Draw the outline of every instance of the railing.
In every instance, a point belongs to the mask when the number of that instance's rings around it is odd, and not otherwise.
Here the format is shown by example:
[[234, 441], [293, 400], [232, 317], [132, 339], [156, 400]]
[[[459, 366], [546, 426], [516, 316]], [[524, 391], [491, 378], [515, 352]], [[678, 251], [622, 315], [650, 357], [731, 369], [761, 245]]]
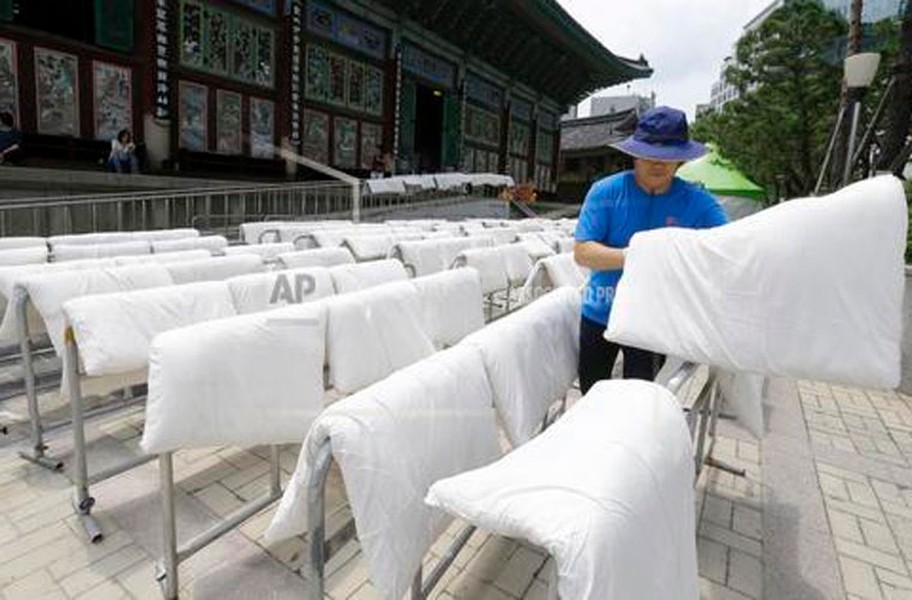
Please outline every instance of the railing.
[[[320, 211], [304, 213], [272, 213], [212, 215], [198, 215], [190, 226], [206, 233], [222, 235], [231, 240], [240, 240], [239, 226], [243, 223], [257, 221], [278, 221], [289, 222], [301, 220], [342, 219], [352, 219], [352, 213], [347, 207], [343, 209], [337, 208], [335, 203], [319, 204]], [[478, 200], [485, 200], [491, 198], [446, 194], [437, 191], [416, 194], [371, 196], [367, 195], [363, 196], [360, 214], [361, 221], [381, 221], [397, 210], [421, 208], [431, 209]]]
[[[386, 213], [403, 207], [460, 202], [466, 198], [465, 193], [437, 189], [411, 190], [405, 194], [362, 195], [363, 181], [345, 173], [284, 150], [276, 149], [285, 160], [298, 163], [331, 179], [327, 180], [282, 184], [265, 184], [212, 188], [29, 198], [0, 202], [0, 236], [48, 236], [65, 234], [191, 227], [236, 238], [239, 224], [277, 216], [283, 220], [345, 218], [358, 222], [363, 217], [383, 218]], [[497, 196], [497, 189], [483, 186], [471, 192], [472, 197], [485, 198]]]
[[321, 181], [273, 185], [264, 185], [149, 192], [131, 192], [111, 194], [29, 198], [0, 203], [0, 236], [37, 236], [106, 231], [117, 231], [200, 226], [201, 220], [230, 215], [243, 222], [257, 220], [268, 214], [279, 214], [302, 217], [346, 213], [355, 215], [355, 205], [360, 203], [360, 188], [349, 182]]

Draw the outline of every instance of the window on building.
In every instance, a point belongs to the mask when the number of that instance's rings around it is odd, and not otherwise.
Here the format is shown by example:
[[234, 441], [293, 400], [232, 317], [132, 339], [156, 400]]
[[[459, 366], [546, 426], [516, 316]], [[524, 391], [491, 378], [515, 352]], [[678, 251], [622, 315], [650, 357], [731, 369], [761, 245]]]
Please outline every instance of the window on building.
[[367, 63], [351, 59], [344, 55], [332, 52], [319, 45], [309, 44], [306, 51], [306, 61], [305, 94], [308, 99], [378, 116], [382, 115], [384, 92], [384, 75], [381, 70]]
[[184, 0], [181, 5], [180, 24], [181, 39], [180, 48], [181, 63], [187, 67], [238, 80], [246, 83], [272, 88], [274, 81], [275, 34], [273, 29], [230, 12], [211, 7], [195, 0]]

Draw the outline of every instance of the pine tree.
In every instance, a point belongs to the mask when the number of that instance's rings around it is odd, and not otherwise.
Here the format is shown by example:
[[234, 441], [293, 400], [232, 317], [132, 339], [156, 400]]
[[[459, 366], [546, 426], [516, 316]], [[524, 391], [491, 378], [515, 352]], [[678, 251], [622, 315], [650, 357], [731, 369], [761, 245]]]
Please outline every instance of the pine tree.
[[703, 117], [695, 123], [694, 136], [704, 141], [715, 141], [723, 153], [754, 180], [789, 197], [808, 194], [812, 190], [834, 125], [839, 104], [842, 77], [841, 44], [847, 33], [845, 21], [816, 3], [808, 1], [787, 4], [775, 12], [758, 28], [745, 34], [737, 44], [734, 64], [726, 71], [726, 77], [741, 91], [741, 97], [727, 104], [722, 113]]

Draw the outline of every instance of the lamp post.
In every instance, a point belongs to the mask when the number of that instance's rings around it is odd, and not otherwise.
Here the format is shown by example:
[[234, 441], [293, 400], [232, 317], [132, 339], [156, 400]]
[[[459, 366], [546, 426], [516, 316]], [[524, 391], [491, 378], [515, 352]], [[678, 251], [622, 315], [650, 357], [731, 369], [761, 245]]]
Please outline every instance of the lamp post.
[[877, 72], [881, 57], [879, 53], [857, 53], [846, 58], [844, 63], [845, 85], [850, 90], [856, 90], [856, 94], [850, 94], [850, 97], [854, 97], [852, 117], [843, 177], [843, 185], [848, 185], [854, 165], [852, 160], [855, 152], [855, 146], [861, 111], [861, 98], [868, 87], [872, 84]]

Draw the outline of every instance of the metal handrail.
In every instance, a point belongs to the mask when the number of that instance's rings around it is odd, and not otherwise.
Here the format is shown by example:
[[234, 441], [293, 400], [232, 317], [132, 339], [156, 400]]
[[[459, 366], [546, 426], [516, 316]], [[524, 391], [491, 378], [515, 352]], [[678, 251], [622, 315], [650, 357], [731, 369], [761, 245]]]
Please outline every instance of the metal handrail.
[[362, 180], [348, 174], [293, 152], [288, 149], [280, 149], [279, 155], [287, 161], [296, 163], [304, 166], [310, 169], [342, 182], [350, 187], [352, 195], [352, 220], [356, 223], [360, 221], [361, 211]]
[[294, 215], [323, 215], [350, 212], [354, 218], [360, 197], [360, 186], [347, 181], [311, 181], [298, 183], [175, 190], [18, 199], [0, 205], [0, 235], [43, 235], [89, 231], [116, 231], [196, 225], [200, 215], [211, 221], [223, 218], [230, 228], [232, 221], [258, 220], [267, 213], [284, 212]]
[[[362, 207], [363, 181], [345, 173], [286, 151], [279, 152], [286, 161], [298, 163], [329, 178], [328, 180], [270, 184], [263, 183], [167, 190], [137, 191], [12, 199], [0, 206], [0, 235], [45, 235], [74, 232], [81, 229], [118, 231], [154, 227], [190, 226], [196, 215], [203, 214], [209, 218], [238, 213], [230, 208], [231, 203], [241, 201], [245, 207], [239, 216], [245, 220], [260, 219], [269, 214], [287, 211], [292, 217], [350, 214], [353, 222], [360, 222], [363, 212], [377, 217], [384, 212], [405, 206], [465, 199], [464, 194], [453, 197], [443, 190], [428, 190], [426, 194], [409, 194], [387, 197], [363, 196], [366, 204]], [[213, 210], [213, 201], [225, 203], [226, 210]], [[106, 207], [116, 208], [116, 215], [99, 213]], [[81, 219], [90, 227], [78, 227], [73, 224]], [[73, 210], [90, 210], [91, 214], [78, 215]], [[60, 214], [40, 212], [59, 210]], [[157, 210], [156, 203], [161, 203], [161, 211]]]
[[71, 195], [49, 197], [45, 196], [16, 199], [10, 202], [4, 202], [0, 210], [25, 209], [40, 207], [45, 208], [59, 206], [79, 206], [139, 200], [173, 199], [209, 195], [238, 194], [253, 193], [263, 191], [292, 191], [316, 189], [327, 187], [340, 189], [350, 184], [334, 181], [312, 181], [308, 182], [277, 184], [259, 184], [254, 186], [205, 187], [160, 191], [134, 191], [118, 193]]

